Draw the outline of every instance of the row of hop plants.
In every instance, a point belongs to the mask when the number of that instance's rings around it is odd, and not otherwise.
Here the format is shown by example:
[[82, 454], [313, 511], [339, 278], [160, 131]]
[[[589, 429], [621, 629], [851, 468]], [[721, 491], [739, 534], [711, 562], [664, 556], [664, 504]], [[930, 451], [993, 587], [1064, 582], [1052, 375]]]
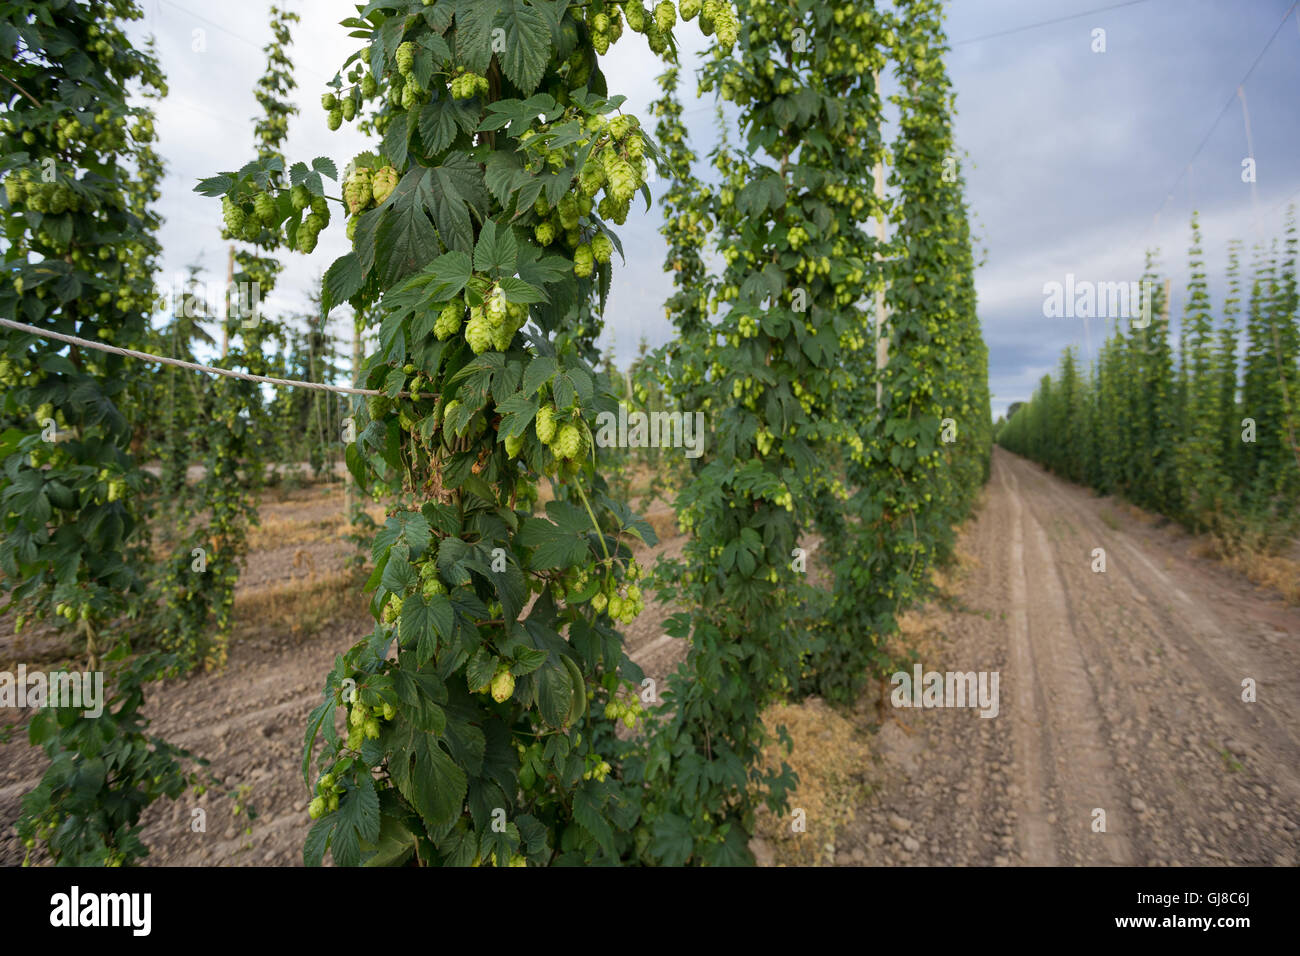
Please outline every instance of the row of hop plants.
[[1158, 276], [1155, 252], [1149, 253], [1140, 288], [1148, 290], [1135, 319], [1115, 321], [1095, 360], [1085, 366], [1073, 348], [1064, 351], [1056, 375], [1044, 375], [1031, 400], [1016, 407], [998, 430], [998, 444], [1039, 462], [1061, 476], [1107, 494], [1117, 494], [1196, 531], [1212, 533], [1232, 552], [1243, 548], [1268, 551], [1283, 547], [1296, 535], [1300, 489], [1300, 333], [1296, 278], [1297, 238], [1294, 211], [1290, 212], [1284, 241], [1256, 244], [1249, 276], [1242, 273], [1242, 243], [1228, 242], [1223, 299], [1216, 310], [1207, 279], [1198, 217], [1192, 216], [1188, 285], [1176, 338], [1171, 328], [1167, 286]]
[[[663, 386], [680, 404], [705, 410], [711, 427], [706, 453], [677, 500], [683, 527], [693, 534], [681, 563], [664, 565], [664, 594], [691, 609], [670, 619], [669, 632], [690, 639], [688, 658], [670, 681], [667, 713], [647, 737], [644, 773], [652, 785], [656, 842], [669, 862], [746, 863], [757, 804], [783, 814], [794, 779], [787, 766], [764, 766], [759, 759], [768, 738], [760, 717], [767, 704], [813, 694], [850, 704], [887, 661], [883, 646], [900, 610], [924, 591], [931, 567], [950, 557], [954, 527], [968, 511], [985, 477], [991, 436], [984, 348], [975, 311], [972, 256], [960, 177], [950, 176], [952, 102], [943, 61], [941, 10], [936, 3], [913, 2], [892, 9], [740, 4], [741, 42], [731, 57], [718, 57], [703, 70], [701, 87], [736, 105], [743, 148], [732, 148], [725, 134], [711, 156], [712, 184], [696, 180], [675, 93], [680, 77], [671, 60], [655, 107], [675, 178], [665, 194], [666, 267], [678, 280], [668, 307], [679, 337], [660, 352]], [[898, 129], [891, 151], [885, 144], [882, 97], [874, 77], [893, 65]], [[726, 263], [720, 275], [709, 275], [698, 254], [707, 236]], [[820, 535], [821, 584], [810, 586], [805, 548]], [[890, 193], [876, 196], [872, 174], [888, 160]], [[886, 243], [872, 235], [868, 220], [885, 218], [895, 225]], [[941, 440], [945, 420], [961, 423], [952, 443]], [[879, 290], [888, 304], [883, 315], [870, 299]]]
[[[23, 798], [18, 829], [29, 859], [73, 865], [129, 865], [149, 852], [139, 839], [141, 814], [152, 801], [217, 784], [202, 759], [152, 734], [142, 709], [153, 680], [224, 665], [234, 594], [265, 463], [281, 449], [268, 425], [278, 420], [257, 385], [210, 379], [76, 347], [53, 349], [41, 336], [0, 332], [0, 447], [4, 534], [0, 552], [5, 610], [13, 609], [19, 633], [41, 624], [63, 633], [74, 657], [107, 672], [104, 714], [92, 720], [73, 708], [43, 708], [26, 723], [29, 740], [45, 750], [51, 761], [38, 786]], [[4, 12], [4, 41], [14, 66], [2, 123], [4, 262], [0, 285], [0, 313], [52, 330], [193, 362], [196, 347], [217, 345], [202, 325], [220, 310], [193, 290], [155, 324], [159, 184], [165, 169], [155, 149], [153, 102], [167, 94], [152, 42], [133, 46], [127, 32], [142, 15], [136, 3], [35, 2], [14, 4]], [[257, 96], [263, 114], [253, 126], [260, 157], [271, 160], [284, 142], [294, 85], [287, 51], [294, 14], [275, 9]], [[260, 323], [244, 331], [236, 319], [222, 331], [226, 364], [255, 373], [308, 377], [264, 347], [271, 338], [290, 334], [279, 321], [264, 315]], [[258, 282], [265, 297], [280, 270], [265, 244], [238, 252], [238, 281]], [[197, 483], [186, 478], [192, 465], [203, 466]]]

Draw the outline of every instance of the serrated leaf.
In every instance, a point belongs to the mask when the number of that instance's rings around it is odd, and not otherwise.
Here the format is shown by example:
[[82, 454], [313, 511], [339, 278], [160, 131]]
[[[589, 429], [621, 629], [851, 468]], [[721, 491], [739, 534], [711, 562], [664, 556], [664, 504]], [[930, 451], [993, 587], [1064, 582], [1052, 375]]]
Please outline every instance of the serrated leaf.
[[548, 384], [556, 372], [558, 367], [555, 358], [548, 356], [534, 356], [530, 362], [523, 376], [522, 385], [523, 394], [527, 396], [535, 395], [544, 385]]
[[193, 191], [205, 196], [214, 198], [226, 195], [235, 183], [231, 176], [223, 174], [213, 177], [201, 179]]
[[551, 660], [538, 671], [537, 680], [539, 713], [547, 724], [557, 729], [563, 727], [571, 710], [573, 689], [572, 682], [569, 672], [559, 660]]
[[361, 289], [364, 280], [360, 261], [354, 252], [349, 252], [336, 260], [326, 272], [323, 280], [322, 303], [322, 315], [326, 316], [335, 305], [347, 301]]
[[499, 56], [503, 72], [526, 96], [536, 89], [551, 55], [552, 43], [551, 31], [546, 18], [539, 10], [518, 0], [514, 0], [513, 6], [505, 18], [505, 49]]
[[337, 168], [333, 160], [328, 157], [317, 157], [312, 161], [311, 168], [332, 180], [337, 181], [338, 177]]
[[485, 74], [492, 56], [491, 41], [491, 29], [498, 10], [498, 0], [458, 0], [455, 10], [456, 30], [456, 59], [468, 69], [479, 74]]

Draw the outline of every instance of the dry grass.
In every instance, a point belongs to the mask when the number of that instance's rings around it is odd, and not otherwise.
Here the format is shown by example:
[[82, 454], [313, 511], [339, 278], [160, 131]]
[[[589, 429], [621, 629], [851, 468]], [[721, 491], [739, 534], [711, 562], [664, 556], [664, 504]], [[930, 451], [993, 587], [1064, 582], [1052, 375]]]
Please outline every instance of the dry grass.
[[250, 551], [269, 550], [294, 545], [298, 545], [326, 539], [341, 539], [349, 530], [350, 526], [346, 516], [340, 514], [316, 519], [298, 519], [291, 517], [271, 517], [249, 530], [248, 545]]
[[816, 697], [795, 705], [777, 705], [764, 712], [763, 723], [772, 735], [778, 726], [785, 725], [793, 742], [793, 752], [786, 756], [783, 745], [774, 741], [764, 751], [764, 767], [778, 771], [784, 760], [799, 776], [799, 785], [790, 798], [790, 809], [803, 809], [807, 832], [794, 832], [791, 816], [777, 818], [762, 806], [756, 818], [756, 834], [770, 845], [776, 865], [815, 865], [832, 863], [836, 833], [853, 819], [854, 811], [866, 794], [865, 774], [871, 755], [861, 728]]
[[1213, 548], [1219, 559], [1226, 565], [1242, 574], [1255, 584], [1275, 591], [1290, 604], [1300, 605], [1300, 561], [1287, 555], [1273, 554], [1250, 550], [1243, 550], [1225, 555]]
[[266, 633], [291, 635], [297, 637], [311, 636], [336, 619], [345, 619], [368, 615], [366, 600], [361, 594], [365, 573], [352, 568], [335, 572], [296, 579], [238, 592], [235, 599], [234, 614], [236, 638], [246, 638]]

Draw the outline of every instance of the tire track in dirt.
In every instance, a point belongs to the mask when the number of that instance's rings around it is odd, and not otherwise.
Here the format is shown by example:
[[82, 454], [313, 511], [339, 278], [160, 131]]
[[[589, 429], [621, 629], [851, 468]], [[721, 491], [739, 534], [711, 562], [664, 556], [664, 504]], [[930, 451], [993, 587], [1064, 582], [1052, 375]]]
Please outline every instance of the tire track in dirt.
[[[1028, 604], [1024, 555], [1023, 511], [1018, 496], [1012, 493], [1010, 499], [1012, 518], [1008, 601], [1010, 656], [1012, 675], [1008, 682], [1013, 690], [1014, 704], [1011, 716], [1016, 758], [1024, 785], [1023, 798], [1020, 802], [1025, 818], [1022, 834], [1022, 850], [1028, 865], [1055, 865], [1057, 861], [1044, 799], [1044, 777], [1041, 755], [1044, 748], [1039, 732], [1043, 725], [1036, 698], [1038, 682], [1031, 677], [1036, 671], [1028, 627]], [[1000, 472], [997, 479], [1008, 489], [1006, 472]]]
[[[1223, 566], [1194, 555], [1201, 542], [1171, 527], [1155, 528], [1134, 518], [1116, 522], [1109, 502], [1052, 476], [1028, 461], [995, 448], [992, 475], [981, 510], [962, 532], [961, 547], [973, 563], [955, 591], [923, 611], [948, 639], [922, 660], [927, 670], [1001, 669], [1005, 720], [985, 720], [959, 709], [887, 710], [884, 727], [870, 742], [882, 759], [867, 775], [875, 791], [841, 841], [841, 863], [988, 863], [991, 839], [1006, 849], [991, 862], [1169, 865], [1295, 865], [1300, 843], [1297, 789], [1300, 663], [1300, 610], [1263, 593]], [[1251, 705], [1240, 700], [1240, 676], [1255, 676], [1261, 697]], [[913, 852], [904, 854], [889, 831], [901, 813]], [[1091, 810], [1106, 810], [1106, 833], [1092, 832]], [[1106, 549], [1106, 573], [1093, 572], [1093, 548]], [[906, 739], [890, 729], [900, 715], [912, 726]]]

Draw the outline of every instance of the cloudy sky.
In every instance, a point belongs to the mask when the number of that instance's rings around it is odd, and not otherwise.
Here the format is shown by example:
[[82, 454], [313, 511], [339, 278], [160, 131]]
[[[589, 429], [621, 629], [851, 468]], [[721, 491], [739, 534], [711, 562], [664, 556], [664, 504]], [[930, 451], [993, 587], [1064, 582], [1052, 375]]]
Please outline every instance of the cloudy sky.
[[[957, 95], [956, 131], [978, 242], [980, 314], [990, 358], [994, 413], [1026, 397], [1068, 344], [1094, 355], [1104, 336], [1103, 320], [1043, 317], [1043, 283], [1075, 279], [1107, 283], [1138, 278], [1147, 247], [1160, 248], [1164, 274], [1173, 278], [1175, 320], [1181, 310], [1191, 211], [1200, 211], [1212, 296], [1221, 302], [1225, 244], [1232, 237], [1251, 243], [1281, 235], [1288, 202], [1300, 200], [1300, 126], [1296, 115], [1300, 76], [1300, 25], [1290, 0], [956, 0], [948, 4], [949, 68]], [[196, 179], [239, 166], [253, 156], [254, 84], [263, 69], [269, 4], [263, 0], [141, 0], [146, 16], [136, 26], [137, 35], [154, 34], [170, 90], [159, 111], [160, 148], [169, 166], [162, 197], [164, 267], [168, 277], [199, 261], [214, 284], [224, 279], [226, 250], [220, 236], [220, 205], [191, 192]], [[341, 0], [285, 0], [301, 17], [290, 53], [297, 67], [299, 115], [292, 120], [286, 152], [291, 161], [327, 154], [341, 166], [370, 145], [347, 125], [331, 134], [318, 101], [325, 84], [357, 44], [337, 22], [355, 9]], [[661, 309], [671, 283], [663, 272], [658, 212], [639, 203], [620, 232], [629, 261], [616, 272], [605, 335], [624, 365], [644, 337], [653, 348], [673, 332]], [[612, 91], [622, 92], [647, 126], [659, 63], [640, 36], [628, 31], [602, 63]], [[270, 305], [274, 311], [306, 311], [306, 292], [347, 245], [338, 216], [311, 256], [285, 253], [286, 269]], [[703, 155], [716, 139], [711, 100], [685, 103], [693, 145]], [[696, 55], [705, 42], [693, 23], [677, 30], [684, 46]], [[1255, 158], [1257, 182], [1242, 183], [1242, 160]], [[347, 326], [340, 309], [333, 318], [339, 331]]]

